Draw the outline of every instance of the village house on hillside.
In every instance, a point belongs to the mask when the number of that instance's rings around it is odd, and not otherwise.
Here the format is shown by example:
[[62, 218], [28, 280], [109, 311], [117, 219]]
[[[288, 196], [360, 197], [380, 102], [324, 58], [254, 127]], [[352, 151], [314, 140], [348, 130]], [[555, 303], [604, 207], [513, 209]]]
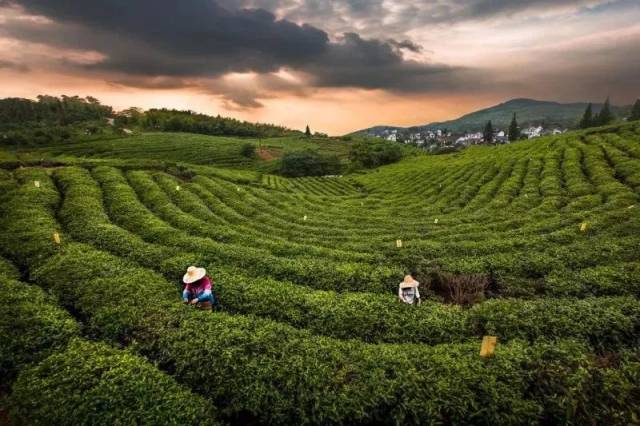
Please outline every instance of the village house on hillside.
[[[473, 145], [482, 145], [487, 143], [484, 139], [483, 132], [468, 132], [455, 134], [445, 129], [424, 130], [420, 132], [412, 132], [400, 129], [385, 129], [372, 132], [368, 135], [382, 138], [388, 141], [413, 145], [430, 151], [445, 148], [464, 148]], [[546, 129], [540, 125], [534, 125], [521, 130], [520, 135], [520, 139], [530, 139], [550, 135], [557, 135], [565, 132], [568, 130], [559, 128]], [[510, 142], [507, 130], [495, 129], [491, 144], [509, 144]]]

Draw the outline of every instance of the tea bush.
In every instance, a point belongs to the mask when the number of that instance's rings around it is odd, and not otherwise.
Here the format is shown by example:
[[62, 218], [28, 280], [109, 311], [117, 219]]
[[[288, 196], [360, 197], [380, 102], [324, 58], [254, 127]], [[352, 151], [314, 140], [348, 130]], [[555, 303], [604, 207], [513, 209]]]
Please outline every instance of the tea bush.
[[[87, 354], [77, 380], [97, 376], [91, 387], [102, 393], [106, 378], [92, 368], [92, 353], [116, 366], [126, 357], [121, 394], [103, 393], [106, 399], [134, 395], [128, 423], [158, 423], [162, 416], [185, 424], [205, 421], [198, 407], [179, 420], [161, 411], [151, 411], [147, 419], [138, 416], [149, 401], [139, 386], [151, 377], [176, 378], [166, 389], [190, 389], [216, 408], [216, 417], [227, 423], [407, 424], [633, 424], [638, 419], [640, 310], [638, 274], [640, 222], [639, 125], [628, 124], [493, 147], [473, 147], [454, 155], [416, 156], [377, 169], [341, 177], [276, 178], [259, 170], [238, 170], [175, 162], [181, 160], [227, 164], [222, 144], [219, 151], [193, 140], [187, 153], [176, 141], [139, 138], [132, 146], [91, 143], [61, 149], [55, 160], [37, 160], [44, 147], [26, 155], [28, 163], [3, 163], [0, 185], [0, 254], [19, 268], [0, 261], [7, 288], [1, 308], [58, 324], [56, 301], [79, 321], [85, 338], [102, 340], [125, 351], [83, 341], [69, 352]], [[14, 359], [12, 351], [4, 368], [26, 372], [19, 396], [36, 388], [68, 390], [75, 379], [66, 381], [35, 364], [51, 354], [51, 364], [67, 368], [60, 355], [67, 345], [25, 335], [26, 343], [5, 331], [6, 342], [27, 348], [41, 341], [32, 361]], [[180, 303], [181, 277], [189, 264], [207, 267], [222, 302], [219, 312], [203, 313]], [[453, 283], [468, 277], [482, 277], [465, 306], [456, 306], [432, 277], [441, 272]], [[48, 410], [77, 423], [95, 422], [88, 411], [110, 411], [81, 400], [79, 415], [68, 414], [76, 394], [62, 391], [59, 405]], [[421, 280], [422, 305], [408, 306], [397, 301], [397, 285], [407, 272]], [[55, 296], [29, 296], [14, 302], [24, 288], [14, 289], [20, 276]], [[483, 335], [498, 336], [495, 357], [483, 359], [477, 354]], [[46, 409], [36, 408], [31, 419], [22, 405], [16, 418], [38, 424]], [[147, 141], [152, 160], [142, 160]], [[134, 361], [144, 366], [129, 377]], [[203, 359], [208, 368], [193, 368]], [[180, 407], [182, 397], [169, 403]]]
[[116, 350], [104, 345], [77, 340], [72, 342], [66, 350], [52, 355], [37, 365], [22, 371], [13, 387], [11, 415], [12, 424], [21, 425], [46, 424], [67, 425], [85, 424], [98, 425], [129, 424], [154, 425], [182, 424], [186, 425], [214, 424], [211, 406], [200, 395], [195, 395], [143, 359], [125, 351]]
[[79, 335], [79, 327], [75, 320], [65, 311], [59, 307], [55, 299], [38, 288], [0, 275], [0, 386], [6, 386], [12, 382], [17, 372], [31, 363], [41, 360], [65, 347], [71, 338]]

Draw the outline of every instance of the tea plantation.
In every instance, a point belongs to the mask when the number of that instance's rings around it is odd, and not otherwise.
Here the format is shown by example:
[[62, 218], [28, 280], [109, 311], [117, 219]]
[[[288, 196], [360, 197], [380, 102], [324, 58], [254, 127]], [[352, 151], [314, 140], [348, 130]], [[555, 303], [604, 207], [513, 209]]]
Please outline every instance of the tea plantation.
[[[451, 155], [414, 155], [392, 165], [344, 176], [289, 178], [263, 173], [258, 162], [240, 157], [241, 139], [226, 138], [217, 146], [196, 135], [142, 134], [130, 144], [125, 140], [54, 146], [30, 153], [29, 161], [17, 161], [6, 151], [0, 172], [0, 369], [3, 403], [13, 424], [630, 424], [640, 419], [640, 125], [634, 122], [494, 147], [476, 147]], [[180, 304], [181, 276], [190, 264], [207, 267], [221, 301], [221, 310], [206, 313]], [[406, 306], [397, 301], [397, 285], [408, 272], [421, 281], [422, 305]], [[463, 280], [487, 283], [469, 301], [458, 304], [450, 283]], [[479, 357], [481, 339], [488, 334], [499, 338], [494, 357]], [[284, 149], [294, 141], [271, 141]]]

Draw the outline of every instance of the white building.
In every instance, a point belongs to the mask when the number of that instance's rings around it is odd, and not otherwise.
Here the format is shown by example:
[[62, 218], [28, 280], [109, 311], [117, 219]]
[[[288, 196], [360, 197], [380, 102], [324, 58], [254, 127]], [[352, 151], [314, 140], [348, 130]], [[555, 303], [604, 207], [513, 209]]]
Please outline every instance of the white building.
[[522, 134], [526, 135], [529, 139], [537, 137], [540, 137], [543, 131], [544, 130], [542, 126], [538, 126], [536, 127], [530, 127], [522, 131]]

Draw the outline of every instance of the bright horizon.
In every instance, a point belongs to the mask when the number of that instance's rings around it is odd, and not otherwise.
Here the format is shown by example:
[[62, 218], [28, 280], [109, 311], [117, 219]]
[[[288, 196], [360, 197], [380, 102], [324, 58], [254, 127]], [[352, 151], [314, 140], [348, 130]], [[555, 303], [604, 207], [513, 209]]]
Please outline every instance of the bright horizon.
[[75, 0], [57, 4], [43, 0], [0, 0], [0, 97], [34, 97], [39, 94], [93, 96], [116, 109], [166, 107], [282, 125], [299, 130], [308, 124], [312, 130], [337, 135], [376, 125], [410, 126], [451, 119], [516, 97], [563, 102], [601, 102], [609, 95], [615, 105], [631, 104], [640, 94], [640, 54], [640, 2], [627, 0], [529, 1], [444, 0], [434, 3], [387, 0], [338, 0], [329, 2], [302, 0], [197, 0], [190, 2], [140, 0], [134, 3], [117, 0], [104, 4]]

